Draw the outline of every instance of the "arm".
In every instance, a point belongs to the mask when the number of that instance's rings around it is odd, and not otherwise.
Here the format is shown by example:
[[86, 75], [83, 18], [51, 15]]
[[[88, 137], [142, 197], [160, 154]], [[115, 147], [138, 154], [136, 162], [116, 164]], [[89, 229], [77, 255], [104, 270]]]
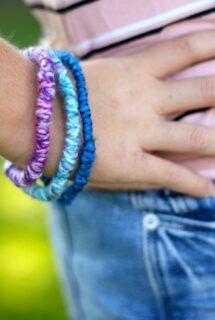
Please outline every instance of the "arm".
[[[145, 186], [166, 187], [182, 192], [198, 196], [213, 194], [214, 188], [209, 180], [200, 176], [184, 167], [157, 156], [152, 152], [163, 151], [194, 153], [204, 155], [215, 155], [214, 142], [215, 134], [214, 129], [189, 124], [175, 123], [166, 120], [166, 115], [185, 110], [189, 107], [195, 109], [214, 104], [215, 98], [211, 93], [211, 85], [215, 80], [211, 78], [192, 79], [169, 83], [161, 81], [168, 75], [174, 73], [194, 63], [214, 57], [215, 47], [210, 40], [214, 37], [214, 31], [205, 31], [164, 43], [152, 48], [147, 49], [140, 53], [123, 58], [88, 61], [82, 64], [88, 85], [97, 151], [97, 157], [93, 170], [89, 186], [110, 189], [141, 189]], [[0, 94], [1, 125], [0, 130], [0, 154], [19, 165], [23, 166], [29, 161], [34, 147], [34, 106], [36, 99], [36, 86], [35, 67], [12, 47], [2, 40], [0, 46], [0, 63], [1, 69]], [[54, 108], [53, 124], [51, 134], [52, 138], [48, 163], [44, 171], [46, 175], [52, 176], [56, 170], [63, 147], [64, 134], [64, 115], [60, 99], [57, 97]]]
[[[0, 60], [1, 70], [0, 93], [0, 110], [2, 110], [0, 120], [0, 148], [2, 156], [12, 161], [17, 165], [24, 166], [29, 162], [34, 149], [34, 134], [35, 112], [34, 108], [37, 96], [37, 88], [36, 69], [35, 65], [4, 40], [0, 40]], [[53, 117], [51, 131], [51, 142], [49, 158], [47, 162], [45, 173], [50, 175], [55, 171], [60, 158], [64, 143], [64, 113], [61, 107], [61, 102], [58, 96], [54, 105]]]

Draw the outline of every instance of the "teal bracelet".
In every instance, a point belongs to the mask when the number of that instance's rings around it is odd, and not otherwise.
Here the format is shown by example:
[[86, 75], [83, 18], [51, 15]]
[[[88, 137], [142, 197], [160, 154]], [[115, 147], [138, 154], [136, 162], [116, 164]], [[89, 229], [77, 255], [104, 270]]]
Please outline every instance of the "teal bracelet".
[[83, 143], [80, 151], [80, 155], [79, 164], [75, 173], [74, 172], [74, 176], [72, 185], [68, 187], [59, 199], [58, 202], [59, 205], [69, 205], [73, 200], [83, 189], [87, 183], [96, 157], [96, 149], [94, 137], [93, 132], [93, 126], [91, 116], [91, 112], [88, 99], [88, 92], [84, 74], [81, 66], [78, 59], [70, 54], [70, 53], [65, 51], [57, 50], [56, 52], [61, 60], [64, 64], [71, 72], [74, 78], [76, 85], [78, 95], [79, 105], [79, 109], [81, 114], [83, 127]]
[[27, 194], [36, 199], [43, 201], [49, 201], [54, 199], [58, 199], [67, 187], [69, 177], [76, 164], [78, 157], [79, 146], [80, 140], [80, 136], [81, 126], [79, 112], [79, 105], [77, 96], [75, 88], [68, 74], [66, 69], [63, 65], [61, 61], [58, 57], [53, 50], [48, 50], [49, 53], [53, 58], [56, 65], [56, 75], [60, 95], [64, 98], [65, 113], [67, 117], [66, 124], [66, 129], [67, 131], [65, 139], [65, 144], [61, 159], [58, 168], [56, 175], [51, 179], [48, 182], [44, 187], [36, 183], [30, 187], [22, 188]]

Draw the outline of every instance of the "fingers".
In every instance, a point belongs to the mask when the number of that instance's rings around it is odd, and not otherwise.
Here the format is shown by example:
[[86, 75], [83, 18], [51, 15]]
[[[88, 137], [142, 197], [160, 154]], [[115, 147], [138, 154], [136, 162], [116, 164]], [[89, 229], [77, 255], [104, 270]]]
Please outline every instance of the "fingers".
[[118, 183], [102, 182], [98, 182], [90, 181], [87, 185], [87, 189], [91, 189], [108, 190], [114, 191], [123, 190], [133, 190], [160, 189], [161, 187], [154, 184], [142, 183]]
[[215, 43], [213, 40], [215, 36], [215, 30], [209, 30], [207, 31], [202, 31], [188, 34], [184, 36], [176, 38], [177, 39], [167, 41], [162, 43], [146, 49], [141, 53], [137, 54], [142, 57], [145, 68], [148, 68], [148, 72], [159, 78], [163, 78], [175, 73], [195, 63], [215, 57]]
[[87, 186], [88, 189], [96, 189], [116, 191], [121, 190], [137, 190], [156, 189], [167, 188], [180, 193], [186, 194], [197, 197], [202, 197], [213, 196], [215, 193], [215, 188], [213, 183], [209, 180], [195, 173], [184, 167], [169, 161], [157, 157], [153, 155], [147, 155], [149, 161], [150, 167], [143, 161], [135, 164], [135, 170], [132, 171], [133, 178], [133, 182], [126, 182], [126, 181], [114, 183], [106, 182], [90, 181]]
[[154, 155], [148, 155], [148, 161], [137, 161], [135, 164], [135, 168], [133, 171], [133, 177], [134, 181], [138, 183], [143, 182], [160, 185], [162, 188], [166, 187], [175, 191], [193, 196], [200, 197], [210, 196], [215, 194], [215, 188], [212, 182], [206, 178], [197, 174], [186, 168], [173, 162], [160, 158]]
[[215, 77], [210, 76], [208, 77], [203, 77], [188, 79], [180, 80], [169, 82], [164, 83], [162, 88], [163, 92], [163, 98], [159, 105], [155, 107], [157, 112], [161, 115], [165, 115], [182, 111], [180, 112], [196, 109], [196, 110], [201, 108], [215, 105]]
[[146, 151], [164, 151], [177, 152], [191, 154], [200, 154], [206, 156], [214, 156], [215, 152], [215, 132], [214, 128], [207, 127], [183, 122], [173, 122], [169, 121], [164, 123], [161, 125], [153, 126], [153, 128], [148, 129], [142, 138], [142, 148]]

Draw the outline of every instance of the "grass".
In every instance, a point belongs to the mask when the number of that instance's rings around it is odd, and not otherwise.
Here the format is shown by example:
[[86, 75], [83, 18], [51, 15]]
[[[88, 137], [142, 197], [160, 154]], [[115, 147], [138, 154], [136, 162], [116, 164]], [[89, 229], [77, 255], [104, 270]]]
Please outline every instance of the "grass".
[[[0, 173], [0, 281], [0, 320], [64, 320], [66, 319], [53, 262], [52, 252], [49, 244], [46, 226], [47, 215], [46, 206], [38, 202], [32, 200], [21, 191], [16, 189], [11, 182]], [[40, 28], [37, 22], [32, 17], [22, 3], [17, 0], [4, 1], [0, 0], [0, 34], [20, 47], [26, 46], [34, 44], [38, 41], [40, 34]], [[0, 161], [0, 170], [3, 164]]]

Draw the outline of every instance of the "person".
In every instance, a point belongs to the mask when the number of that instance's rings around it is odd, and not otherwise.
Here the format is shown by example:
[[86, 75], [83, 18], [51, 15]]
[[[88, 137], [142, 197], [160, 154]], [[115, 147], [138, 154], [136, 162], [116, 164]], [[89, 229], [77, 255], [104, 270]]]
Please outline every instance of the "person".
[[[215, 66], [214, 21], [214, 1], [208, 0], [201, 1], [141, 0], [132, 1], [124, 0], [53, 1], [49, 0], [38, 3], [28, 0], [28, 4], [44, 25], [48, 38], [44, 37], [43, 42], [46, 46], [62, 48], [72, 52], [81, 59], [87, 82], [95, 136], [97, 155], [88, 186], [73, 202], [70, 206], [60, 207], [54, 202], [50, 205], [51, 227], [54, 245], [57, 249], [60, 273], [64, 286], [70, 319], [82, 320], [138, 319], [156, 320], [160, 319], [183, 320], [214, 319], [215, 305], [215, 269], [214, 262], [215, 254], [214, 171], [214, 118], [215, 84], [213, 71]], [[1, 79], [0, 84], [1, 101], [0, 152], [6, 158], [21, 166], [25, 166], [32, 152], [34, 112], [33, 106], [36, 96], [35, 66], [2, 38], [0, 42]], [[63, 148], [64, 128], [64, 115], [59, 96], [54, 107], [51, 148], [49, 158], [44, 172], [48, 177], [54, 174]]]

